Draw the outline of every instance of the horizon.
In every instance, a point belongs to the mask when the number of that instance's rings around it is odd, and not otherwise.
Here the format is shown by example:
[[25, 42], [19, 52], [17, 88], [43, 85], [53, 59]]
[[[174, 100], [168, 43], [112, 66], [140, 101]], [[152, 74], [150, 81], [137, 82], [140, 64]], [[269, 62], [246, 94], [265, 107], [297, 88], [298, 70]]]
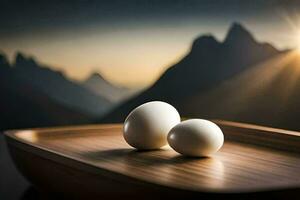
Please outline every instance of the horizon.
[[[210, 33], [215, 36], [218, 41], [223, 41], [231, 24], [237, 21], [253, 34], [258, 41], [270, 43], [278, 49], [285, 49], [296, 48], [300, 43], [300, 32], [296, 25], [300, 24], [300, 18], [296, 13], [300, 6], [297, 2], [286, 5], [271, 0], [263, 2], [257, 1], [254, 6], [252, 0], [237, 3], [233, 1], [212, 3], [208, 1], [193, 1], [186, 3], [179, 1], [175, 3], [167, 1], [163, 3], [153, 2], [143, 2], [139, 3], [130, 1], [125, 5], [119, 0], [112, 3], [104, 1], [88, 3], [78, 2], [71, 6], [67, 3], [55, 5], [50, 1], [44, 4], [40, 3], [31, 7], [18, 6], [13, 10], [8, 2], [7, 11], [3, 5], [0, 22], [0, 26], [7, 28], [0, 31], [1, 50], [6, 54], [11, 62], [15, 53], [19, 51], [25, 54], [36, 58], [38, 62], [49, 66], [53, 69], [63, 71], [68, 78], [78, 81], [85, 80], [92, 72], [98, 72], [109, 81], [119, 86], [132, 87], [147, 87], [154, 83], [166, 69], [174, 64], [187, 54], [194, 39], [204, 34]], [[12, 14], [22, 8], [27, 15], [20, 19]], [[11, 22], [7, 23], [3, 18], [11, 13], [12, 12]], [[47, 12], [45, 13], [30, 13], [42, 8]], [[57, 9], [57, 18], [51, 15], [52, 10]], [[41, 20], [35, 19], [41, 14]], [[83, 8], [78, 11], [76, 6]], [[122, 6], [121, 11], [118, 6]]]
[[[31, 58], [35, 60], [39, 64], [45, 67], [53, 70], [62, 72], [66, 78], [72, 81], [78, 82], [82, 82], [86, 80], [95, 73], [100, 75], [106, 80], [112, 84], [120, 87], [124, 87], [134, 89], [141, 89], [149, 87], [157, 81], [164, 72], [166, 70], [174, 64], [181, 60], [184, 56], [188, 54], [192, 46], [192, 43], [198, 38], [207, 35], [212, 35], [218, 42], [223, 43], [228, 33], [234, 24], [241, 25], [245, 30], [249, 31], [256, 41], [260, 43], [265, 43], [265, 41], [261, 41], [257, 39], [256, 35], [243, 24], [239, 22], [233, 21], [226, 30], [224, 35], [222, 39], [217, 38], [214, 34], [208, 33], [198, 34], [196, 38], [191, 39], [190, 43], [187, 48], [183, 53], [183, 54], [178, 56], [178, 58], [174, 60], [169, 62], [169, 65], [162, 66], [160, 72], [156, 73], [157, 74], [152, 75], [152, 80], [142, 85], [135, 82], [132, 84], [121, 83], [115, 80], [110, 78], [106, 73], [98, 69], [91, 70], [84, 76], [80, 77], [72, 76], [72, 74], [69, 74], [65, 67], [50, 64], [45, 62], [36, 56], [19, 50], [10, 55], [9, 55], [4, 51], [0, 49], [0, 53], [4, 54], [7, 58], [10, 64], [14, 64], [17, 54], [21, 54], [27, 58]], [[281, 49], [275, 46], [274, 44], [267, 42], [278, 50], [284, 50], [288, 48]]]

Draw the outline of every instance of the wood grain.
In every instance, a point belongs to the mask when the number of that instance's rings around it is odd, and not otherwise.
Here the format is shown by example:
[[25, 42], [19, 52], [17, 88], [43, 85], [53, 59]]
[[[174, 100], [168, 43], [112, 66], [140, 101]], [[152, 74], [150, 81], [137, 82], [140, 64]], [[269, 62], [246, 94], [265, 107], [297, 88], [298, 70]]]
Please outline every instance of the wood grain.
[[[192, 195], [200, 198], [202, 194], [218, 195], [238, 195], [261, 194], [279, 193], [285, 195], [299, 195], [300, 179], [299, 133], [279, 131], [262, 127], [254, 127], [245, 124], [217, 121], [225, 135], [225, 143], [220, 151], [208, 158], [190, 158], [181, 156], [168, 147], [155, 151], [136, 151], [126, 144], [122, 137], [122, 125], [106, 125], [60, 128], [38, 129], [6, 132], [6, 137], [13, 157], [19, 169], [35, 184], [53, 191], [61, 192], [66, 196], [74, 194], [78, 197], [82, 197], [88, 194], [97, 196], [114, 197], [121, 195], [128, 197], [136, 197], [143, 194], [150, 198], [156, 195], [163, 196], [174, 196], [178, 197]], [[292, 144], [292, 149], [287, 146], [290, 137], [297, 137], [296, 142]], [[270, 137], [274, 136], [280, 140], [268, 139], [266, 135]], [[277, 149], [278, 141], [282, 146]]]
[[225, 134], [227, 140], [240, 142], [248, 144], [251, 144], [259, 146], [269, 147], [273, 149], [283, 150], [285, 151], [294, 152], [300, 154], [300, 133], [296, 131], [292, 131], [255, 125], [235, 122], [226, 121], [222, 120], [212, 120], [220, 126]]

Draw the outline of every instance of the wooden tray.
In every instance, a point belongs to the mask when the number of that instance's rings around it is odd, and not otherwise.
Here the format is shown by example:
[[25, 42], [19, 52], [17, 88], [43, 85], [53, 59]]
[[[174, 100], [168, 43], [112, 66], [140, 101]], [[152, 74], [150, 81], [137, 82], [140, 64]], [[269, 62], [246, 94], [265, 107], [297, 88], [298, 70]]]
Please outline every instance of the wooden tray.
[[296, 132], [238, 123], [214, 120], [224, 132], [226, 142], [220, 151], [208, 158], [190, 158], [181, 156], [168, 147], [155, 151], [136, 151], [125, 143], [122, 137], [122, 125], [100, 125], [9, 131], [5, 133], [9, 149], [17, 167], [32, 183], [42, 190], [57, 194], [61, 197], [83, 199], [101, 197], [119, 199], [134, 198], [147, 199], [171, 197], [175, 198], [195, 198], [206, 197], [219, 199], [226, 196], [246, 198], [254, 198], [267, 195], [274, 197], [291, 197], [300, 195], [300, 134]]

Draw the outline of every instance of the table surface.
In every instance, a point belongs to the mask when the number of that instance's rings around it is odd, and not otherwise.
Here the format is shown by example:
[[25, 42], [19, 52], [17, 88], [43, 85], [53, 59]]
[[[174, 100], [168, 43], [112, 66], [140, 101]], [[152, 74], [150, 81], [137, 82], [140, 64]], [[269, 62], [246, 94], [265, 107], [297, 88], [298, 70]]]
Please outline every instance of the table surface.
[[192, 158], [181, 156], [167, 146], [160, 150], [150, 151], [137, 151], [130, 147], [124, 140], [122, 136], [122, 125], [100, 125], [94, 126], [42, 129], [38, 129], [8, 132], [7, 136], [17, 141], [32, 147], [32, 151], [45, 152], [54, 154], [66, 159], [71, 159], [90, 166], [96, 171], [100, 169], [115, 178], [129, 177], [136, 180], [164, 187], [203, 192], [242, 192], [261, 191], [300, 187], [300, 158], [299, 153], [277, 150], [252, 144], [248, 144], [227, 140], [226, 139], [230, 132], [226, 128], [225, 135], [225, 142], [221, 150], [210, 157], [204, 158]]

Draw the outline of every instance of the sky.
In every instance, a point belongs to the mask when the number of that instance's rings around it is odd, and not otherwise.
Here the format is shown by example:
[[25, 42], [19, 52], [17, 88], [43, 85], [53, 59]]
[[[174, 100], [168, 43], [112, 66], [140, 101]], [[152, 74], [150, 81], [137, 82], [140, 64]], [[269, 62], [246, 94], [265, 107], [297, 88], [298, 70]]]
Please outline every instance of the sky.
[[78, 80], [83, 80], [94, 72], [98, 72], [114, 83], [129, 87], [145, 87], [153, 83], [165, 69], [178, 61], [187, 53], [193, 40], [202, 34], [211, 33], [219, 40], [223, 40], [232, 22], [239, 22], [252, 32], [259, 41], [269, 42], [279, 49], [294, 48], [300, 45], [300, 2], [292, 0], [246, 0], [242, 1], [234, 0], [145, 0], [113, 0], [107, 1], [83, 0], [79, 1], [37, 0], [18, 1], [14, 0], [0, 0], [0, 50], [12, 60], [16, 52], [20, 51], [35, 58], [42, 63], [65, 72], [68, 77]]

